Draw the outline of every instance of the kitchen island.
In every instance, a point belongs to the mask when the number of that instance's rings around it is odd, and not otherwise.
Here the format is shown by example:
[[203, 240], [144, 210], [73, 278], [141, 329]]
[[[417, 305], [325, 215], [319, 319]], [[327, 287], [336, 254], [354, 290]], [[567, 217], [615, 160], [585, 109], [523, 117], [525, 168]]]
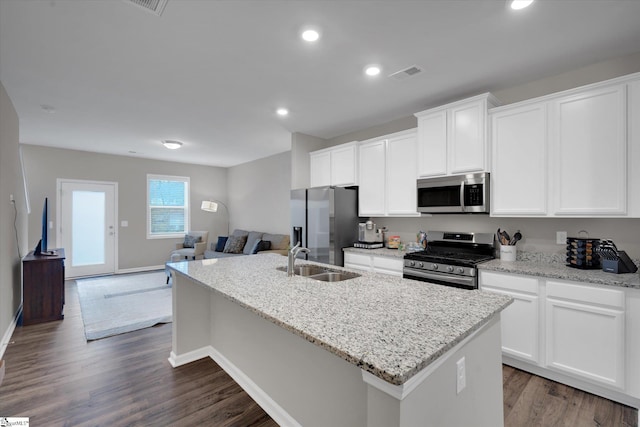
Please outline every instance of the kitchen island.
[[175, 367], [206, 357], [213, 358], [280, 425], [327, 426], [428, 426], [457, 425], [502, 426], [502, 381], [499, 313], [512, 301], [509, 297], [478, 291], [469, 291], [371, 273], [340, 282], [324, 282], [301, 276], [290, 277], [275, 268], [286, 266], [286, 257], [265, 255], [173, 263], [168, 264], [173, 276], [173, 332], [170, 362]]

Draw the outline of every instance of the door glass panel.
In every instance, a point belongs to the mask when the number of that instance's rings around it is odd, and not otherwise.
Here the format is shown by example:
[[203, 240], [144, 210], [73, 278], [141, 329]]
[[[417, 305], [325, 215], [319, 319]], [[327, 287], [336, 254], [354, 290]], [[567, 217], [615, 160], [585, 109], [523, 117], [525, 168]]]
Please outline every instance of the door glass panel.
[[72, 200], [72, 253], [72, 266], [93, 265], [105, 263], [105, 231], [106, 227], [105, 220], [105, 207], [106, 201], [104, 192], [80, 191], [73, 191]]

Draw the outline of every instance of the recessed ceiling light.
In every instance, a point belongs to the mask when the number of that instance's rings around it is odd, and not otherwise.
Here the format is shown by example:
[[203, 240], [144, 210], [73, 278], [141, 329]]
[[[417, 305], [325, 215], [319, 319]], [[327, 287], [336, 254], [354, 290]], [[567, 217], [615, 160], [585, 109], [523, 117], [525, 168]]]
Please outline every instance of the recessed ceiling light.
[[276, 113], [280, 116], [287, 116], [289, 113], [288, 109], [284, 108], [278, 108], [276, 111]]
[[320, 36], [319, 32], [316, 30], [312, 29], [308, 29], [303, 31], [301, 36], [305, 41], [310, 42], [314, 42], [318, 40]]
[[55, 107], [46, 104], [42, 104], [41, 107], [42, 110], [47, 113], [52, 114], [56, 112]]
[[365, 67], [365, 74], [369, 76], [376, 76], [380, 74], [381, 70], [380, 66], [376, 65], [367, 65], [369, 66]]
[[509, 3], [509, 7], [513, 10], [520, 10], [525, 8], [529, 6], [533, 3], [534, 0], [509, 0], [508, 5]]
[[183, 144], [182, 142], [173, 140], [163, 140], [162, 143], [166, 148], [173, 150], [180, 148]]

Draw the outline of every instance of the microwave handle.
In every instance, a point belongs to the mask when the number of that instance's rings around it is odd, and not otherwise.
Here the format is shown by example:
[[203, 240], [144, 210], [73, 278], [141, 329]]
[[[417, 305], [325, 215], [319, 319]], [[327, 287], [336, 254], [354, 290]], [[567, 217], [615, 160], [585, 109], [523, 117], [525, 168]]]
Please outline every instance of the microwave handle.
[[466, 209], [464, 201], [464, 195], [465, 183], [464, 179], [461, 183], [460, 188], [460, 205], [462, 212], [466, 212]]

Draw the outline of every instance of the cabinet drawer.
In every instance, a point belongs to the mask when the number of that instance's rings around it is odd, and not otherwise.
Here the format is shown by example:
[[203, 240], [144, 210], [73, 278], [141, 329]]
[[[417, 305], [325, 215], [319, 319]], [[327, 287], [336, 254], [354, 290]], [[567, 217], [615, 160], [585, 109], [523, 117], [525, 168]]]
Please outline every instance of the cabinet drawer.
[[538, 293], [538, 279], [534, 278], [501, 273], [490, 272], [486, 271], [480, 271], [479, 280], [480, 278], [480, 286], [490, 286], [496, 288], [501, 288], [506, 290], [532, 294], [537, 295]]
[[388, 270], [392, 270], [401, 272], [404, 266], [404, 259], [396, 259], [385, 257], [379, 257], [373, 256], [373, 268], [379, 268]]
[[547, 297], [580, 302], [603, 306], [607, 306], [619, 309], [624, 309], [625, 303], [625, 295], [624, 290], [600, 288], [575, 284], [553, 281], [547, 281]]
[[346, 252], [344, 258], [345, 267], [347, 263], [349, 264], [363, 268], [367, 269], [371, 269], [371, 256], [357, 253]]

